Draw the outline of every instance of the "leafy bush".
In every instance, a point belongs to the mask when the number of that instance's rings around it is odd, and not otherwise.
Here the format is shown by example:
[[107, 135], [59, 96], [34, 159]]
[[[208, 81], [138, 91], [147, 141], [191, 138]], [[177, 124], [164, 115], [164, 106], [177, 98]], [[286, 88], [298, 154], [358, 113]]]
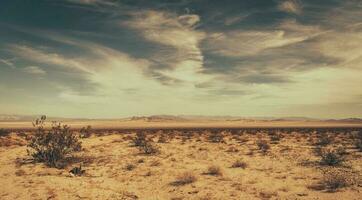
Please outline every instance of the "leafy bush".
[[35, 128], [36, 126], [36, 131], [34, 135], [29, 142], [27, 151], [30, 156], [32, 156], [35, 161], [39, 162], [43, 162], [50, 167], [54, 167], [59, 168], [64, 167], [66, 157], [72, 153], [72, 152], [81, 150], [81, 143], [78, 139], [77, 135], [71, 131], [69, 126], [65, 125], [61, 125], [60, 123], [53, 122], [50, 130], [47, 130], [43, 127], [47, 116], [43, 116], [32, 123]]

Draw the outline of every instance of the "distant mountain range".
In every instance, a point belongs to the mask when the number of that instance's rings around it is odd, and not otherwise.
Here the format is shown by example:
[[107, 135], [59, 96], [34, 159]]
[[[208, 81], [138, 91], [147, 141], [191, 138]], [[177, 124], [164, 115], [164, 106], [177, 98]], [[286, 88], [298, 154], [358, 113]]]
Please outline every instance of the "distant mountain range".
[[[112, 119], [98, 119], [76, 118], [49, 117], [47, 117], [47, 121], [71, 121], [102, 120], [112, 120], [133, 121], [156, 122], [180, 122], [201, 120], [204, 121], [276, 121], [274, 122], [281, 121], [306, 121], [310, 122], [317, 121], [323, 122], [344, 123], [362, 123], [362, 119], [360, 118], [331, 119], [319, 119], [304, 117], [284, 117], [280, 118], [274, 117], [248, 117], [226, 116], [212, 116], [190, 115], [154, 115], [150, 116], [135, 116], [126, 118]], [[37, 115], [0, 115], [0, 121], [4, 122], [21, 121], [33, 121], [40, 116]]]

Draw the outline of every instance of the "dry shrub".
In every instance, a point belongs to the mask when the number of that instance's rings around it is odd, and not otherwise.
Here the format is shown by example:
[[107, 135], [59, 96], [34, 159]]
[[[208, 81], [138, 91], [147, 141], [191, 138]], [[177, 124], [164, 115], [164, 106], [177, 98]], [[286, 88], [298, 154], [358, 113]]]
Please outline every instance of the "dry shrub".
[[171, 185], [178, 186], [180, 186], [193, 183], [193, 182], [197, 181], [197, 177], [191, 172], [185, 172], [183, 173], [178, 176], [177, 176], [175, 181], [171, 183]]
[[125, 167], [125, 168], [127, 171], [131, 171], [137, 167], [133, 164], [131, 162], [129, 165], [128, 163]]
[[362, 140], [357, 140], [355, 143], [356, 148], [361, 152], [362, 152]]
[[330, 168], [323, 169], [322, 172], [323, 175], [321, 180], [318, 183], [311, 186], [309, 188], [317, 190], [326, 190], [330, 192], [334, 192], [341, 188], [348, 187], [352, 185], [357, 184], [360, 177], [354, 174], [354, 172], [343, 169], [332, 167], [328, 167]]
[[86, 126], [88, 127], [82, 127], [79, 133], [79, 137], [82, 138], [88, 138], [90, 137], [92, 133], [91, 134], [92, 129], [90, 125]]
[[75, 167], [70, 170], [69, 173], [70, 173], [75, 176], [81, 176], [85, 174], [85, 170], [83, 170], [81, 164], [79, 167]]
[[323, 148], [325, 149], [321, 149], [320, 154], [320, 163], [323, 165], [334, 166], [342, 164], [345, 160], [345, 156], [344, 154], [340, 154], [336, 149], [328, 148]]
[[277, 143], [281, 140], [283, 136], [279, 133], [274, 133], [270, 135], [270, 139], [273, 143]]
[[134, 146], [139, 147], [137, 146], [141, 146], [147, 141], [146, 134], [142, 132], [138, 132], [135, 137], [131, 139]]
[[318, 140], [316, 144], [316, 145], [325, 146], [326, 146], [332, 143], [333, 142], [333, 138], [331, 137], [326, 133], [321, 133], [319, 136]]
[[158, 139], [158, 143], [167, 143], [168, 142], [168, 138], [166, 134], [161, 134]]
[[260, 150], [264, 153], [268, 152], [268, 151], [270, 148], [270, 146], [266, 140], [265, 140], [260, 139], [256, 141], [256, 143], [259, 149]]
[[354, 137], [355, 137], [355, 145], [357, 149], [361, 152], [362, 152], [362, 131], [359, 131], [359, 133], [358, 131]]
[[150, 141], [145, 141], [145, 143], [144, 143], [140, 146], [138, 147], [140, 151], [144, 153], [144, 154], [148, 154], [149, 155], [159, 153], [159, 148], [154, 144]]
[[145, 133], [141, 132], [140, 132], [135, 135], [137, 136], [133, 138], [132, 141], [134, 145], [134, 146], [138, 147], [139, 151], [144, 153], [145, 154], [154, 154], [159, 153], [159, 150], [157, 146], [153, 144], [153, 142], [152, 141], [147, 139]]
[[11, 132], [5, 129], [0, 129], [0, 137], [4, 137], [9, 135], [10, 133]]
[[232, 165], [231, 167], [234, 168], [240, 168], [244, 169], [249, 165], [244, 161], [240, 160], [236, 160]]
[[211, 165], [213, 166], [209, 166], [206, 172], [205, 173], [205, 174], [215, 176], [222, 176], [223, 174], [221, 168], [219, 166]]
[[51, 167], [61, 168], [65, 166], [66, 157], [70, 155], [75, 151], [81, 151], [81, 143], [78, 139], [77, 135], [71, 131], [69, 126], [65, 125], [61, 125], [60, 123], [53, 122], [51, 129], [49, 131], [44, 129], [44, 124], [47, 116], [42, 116], [41, 118], [36, 120], [33, 124], [36, 128], [36, 132], [29, 142], [27, 151], [30, 156], [37, 162], [43, 162], [47, 165]]
[[219, 132], [213, 132], [209, 134], [208, 139], [209, 142], [216, 143], [224, 142], [224, 138], [223, 134], [222, 134]]

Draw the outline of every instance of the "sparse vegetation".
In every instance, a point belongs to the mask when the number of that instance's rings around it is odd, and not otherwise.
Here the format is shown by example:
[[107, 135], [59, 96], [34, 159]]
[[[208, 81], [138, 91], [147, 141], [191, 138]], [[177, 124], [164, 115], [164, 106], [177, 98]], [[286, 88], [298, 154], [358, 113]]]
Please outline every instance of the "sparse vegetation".
[[178, 176], [177, 176], [175, 181], [171, 183], [171, 185], [178, 186], [180, 186], [193, 183], [193, 182], [197, 181], [197, 177], [191, 172], [185, 172], [183, 173]]
[[69, 171], [72, 175], [77, 176], [81, 176], [85, 174], [85, 170], [83, 170], [81, 164], [79, 167], [75, 167], [73, 168]]
[[266, 140], [258, 139], [256, 142], [257, 145], [259, 149], [260, 150], [264, 153], [267, 153], [269, 151], [270, 147], [270, 146]]
[[209, 166], [206, 172], [205, 173], [205, 174], [215, 176], [221, 176], [223, 175], [222, 171], [220, 167], [215, 165], [211, 165], [213, 166]]
[[135, 165], [131, 163], [130, 163], [126, 165], [125, 168], [127, 171], [131, 171], [136, 168], [136, 165]]
[[159, 153], [159, 149], [153, 142], [149, 141], [146, 140], [141, 146], [138, 146], [139, 150], [145, 154], [154, 154]]
[[137, 147], [141, 146], [145, 143], [147, 142], [146, 134], [143, 132], [137, 132], [135, 137], [133, 138], [132, 139], [133, 145]]
[[356, 133], [355, 140], [355, 145], [357, 149], [361, 152], [362, 152], [362, 131], [360, 131]]
[[0, 129], [0, 137], [2, 137], [6, 136], [10, 134], [10, 131], [9, 131], [5, 129]]
[[353, 179], [350, 174], [340, 169], [336, 168], [328, 168], [322, 171], [323, 175], [323, 176], [319, 184], [320, 184], [320, 189], [322, 189], [333, 192], [341, 188], [347, 187], [353, 184]]
[[224, 137], [222, 133], [218, 132], [211, 132], [208, 137], [208, 140], [213, 143], [217, 143], [224, 142]]
[[78, 139], [77, 135], [72, 132], [69, 126], [65, 125], [61, 125], [60, 123], [53, 122], [50, 130], [47, 130], [43, 127], [47, 116], [42, 116], [41, 118], [36, 120], [33, 124], [36, 128], [36, 132], [29, 142], [27, 151], [30, 156], [37, 162], [43, 162], [47, 165], [51, 167], [61, 168], [65, 166], [66, 157], [72, 153], [72, 152], [81, 150], [81, 143]]
[[[94, 130], [92, 137], [83, 140], [84, 151], [77, 153], [73, 151], [55, 163], [58, 168], [65, 166], [63, 169], [45, 168], [41, 165], [32, 166], [32, 160], [18, 154], [7, 157], [7, 149], [11, 152], [19, 152], [13, 144], [10, 148], [0, 147], [1, 163], [10, 163], [5, 171], [0, 174], [5, 179], [11, 175], [19, 190], [24, 188], [19, 186], [21, 179], [27, 187], [31, 183], [38, 191], [48, 192], [39, 189], [38, 182], [43, 181], [48, 183], [46, 178], [51, 177], [66, 181], [71, 179], [72, 186], [60, 185], [71, 192], [74, 185], [87, 181], [97, 180], [96, 184], [86, 184], [93, 190], [97, 187], [108, 188], [112, 195], [104, 198], [117, 199], [122, 199], [122, 195], [116, 193], [121, 187], [128, 191], [137, 184], [143, 191], [135, 190], [139, 199], [154, 198], [153, 193], [160, 194], [160, 198], [171, 199], [175, 197], [182, 199], [190, 199], [202, 197], [212, 194], [209, 198], [224, 199], [222, 195], [227, 194], [228, 199], [248, 198], [250, 194], [257, 198], [282, 198], [297, 195], [301, 198], [321, 198], [328, 197], [328, 192], [338, 191], [341, 198], [356, 196], [360, 178], [359, 159], [360, 153], [351, 147], [357, 140], [356, 129], [338, 130], [330, 129], [318, 129], [319, 132], [328, 132], [334, 143], [324, 146], [319, 145], [315, 146], [315, 142], [318, 137], [312, 129], [279, 129], [249, 128], [245, 130], [229, 129], [164, 129], [160, 130], [143, 128], [135, 130]], [[0, 137], [0, 141], [9, 140], [13, 143], [17, 140], [33, 139], [35, 131], [20, 130], [15, 132], [9, 137]], [[215, 143], [209, 143], [210, 133], [219, 133], [225, 142]], [[53, 194], [60, 198], [67, 197], [61, 191], [55, 190]], [[50, 124], [45, 123], [43, 132], [47, 133], [52, 131]], [[273, 139], [275, 135], [280, 133], [283, 137], [282, 142], [276, 143], [281, 138]], [[168, 144], [162, 141], [164, 136], [173, 138]], [[152, 156], [145, 156], [158, 151], [162, 148], [162, 153]], [[268, 188], [270, 182], [278, 183], [274, 187]], [[77, 138], [82, 137], [78, 131], [74, 131]], [[303, 186], [317, 191], [303, 190]], [[10, 165], [16, 155], [16, 164]], [[54, 181], [49, 181], [50, 187], [54, 187]], [[96, 198], [85, 193], [83, 197]], [[313, 147], [317, 154], [311, 155]], [[188, 134], [192, 132], [192, 137], [188, 140]], [[240, 144], [241, 139], [249, 142]], [[25, 195], [21, 194], [22, 199], [27, 199]], [[17, 132], [25, 132], [20, 136]], [[115, 186], [113, 181], [117, 181], [117, 186]], [[78, 178], [69, 178], [78, 176], [83, 176]], [[217, 190], [225, 193], [213, 192]], [[347, 187], [352, 188], [340, 190]], [[309, 137], [312, 142], [308, 142]], [[32, 184], [33, 179], [36, 184]]]
[[327, 145], [332, 143], [333, 141], [332, 137], [330, 137], [327, 133], [323, 132], [324, 133], [320, 133], [318, 140], [319, 141], [315, 144], [318, 145], [323, 146], [327, 146]]
[[159, 137], [158, 139], [158, 143], [167, 143], [168, 142], [168, 138], [167, 135], [162, 133]]
[[321, 149], [320, 154], [321, 159], [320, 162], [323, 165], [334, 166], [339, 165], [345, 161], [345, 157], [344, 154], [340, 154], [336, 149], [328, 148], [323, 148], [325, 149]]
[[238, 159], [240, 160], [237, 160], [233, 163], [231, 167], [234, 168], [240, 168], [244, 169], [248, 166], [246, 162], [242, 160]]
[[81, 128], [79, 133], [79, 137], [82, 138], [88, 138], [90, 137], [92, 133], [91, 134], [92, 129], [90, 125], [89, 125], [85, 127], [83, 127]]
[[274, 133], [270, 135], [270, 139], [273, 143], [277, 143], [282, 139], [282, 135], [279, 133]]

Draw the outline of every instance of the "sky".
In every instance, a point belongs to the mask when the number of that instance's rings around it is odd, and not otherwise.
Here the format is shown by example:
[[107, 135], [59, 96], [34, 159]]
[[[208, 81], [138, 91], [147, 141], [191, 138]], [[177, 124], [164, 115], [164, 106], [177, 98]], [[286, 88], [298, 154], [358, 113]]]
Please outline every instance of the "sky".
[[43, 114], [62, 117], [112, 118], [133, 116], [166, 114], [171, 115], [273, 116], [302, 116], [318, 118], [335, 118], [362, 117], [362, 1], [357, 0], [166, 0], [18, 0], [0, 0], [0, 114]]

